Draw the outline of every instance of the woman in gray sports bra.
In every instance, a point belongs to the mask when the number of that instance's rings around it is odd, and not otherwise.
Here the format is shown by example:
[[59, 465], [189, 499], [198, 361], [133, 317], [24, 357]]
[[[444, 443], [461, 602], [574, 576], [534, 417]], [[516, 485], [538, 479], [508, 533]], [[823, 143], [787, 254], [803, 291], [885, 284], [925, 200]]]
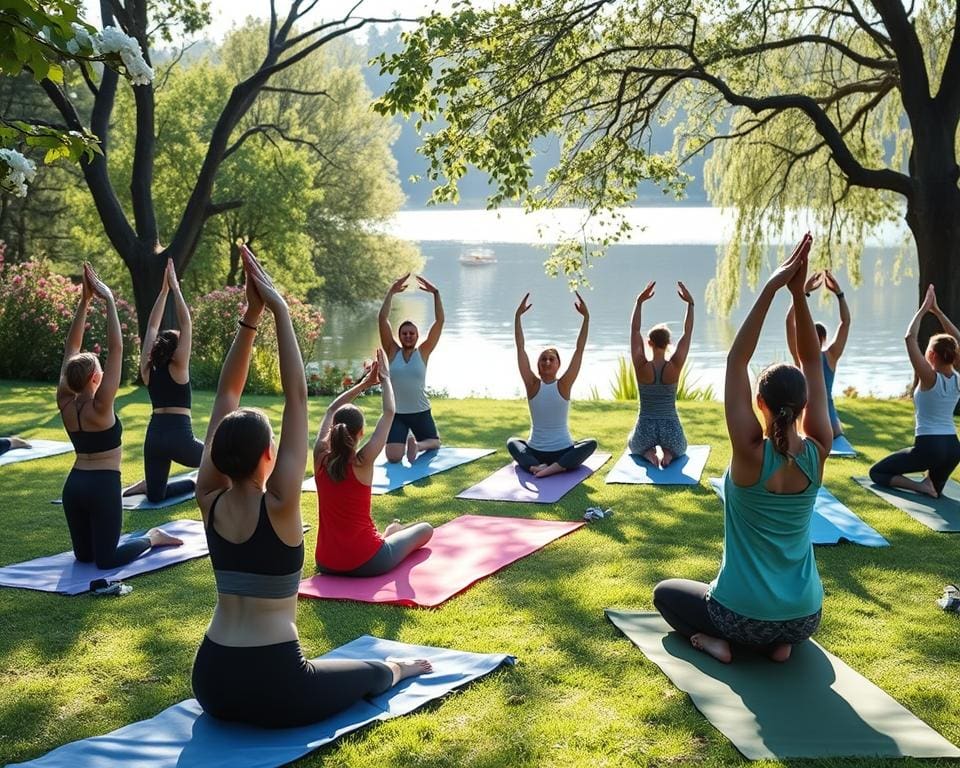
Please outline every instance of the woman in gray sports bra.
[[670, 332], [664, 324], [653, 326], [645, 339], [641, 330], [642, 304], [654, 295], [655, 282], [650, 282], [637, 297], [631, 321], [631, 355], [639, 391], [639, 410], [637, 422], [628, 440], [630, 453], [641, 456], [656, 467], [663, 468], [669, 465], [673, 459], [686, 453], [687, 443], [676, 408], [677, 385], [689, 351], [693, 325], [693, 298], [682, 282], [678, 282], [678, 295], [686, 304], [683, 333], [669, 359], [666, 354], [670, 341]]

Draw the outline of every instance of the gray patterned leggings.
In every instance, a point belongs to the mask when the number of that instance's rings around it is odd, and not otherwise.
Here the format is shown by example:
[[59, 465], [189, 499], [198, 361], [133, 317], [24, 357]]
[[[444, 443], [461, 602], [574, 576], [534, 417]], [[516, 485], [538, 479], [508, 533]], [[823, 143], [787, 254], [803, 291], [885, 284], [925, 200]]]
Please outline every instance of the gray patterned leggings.
[[818, 628], [821, 618], [821, 610], [805, 617], [782, 621], [767, 621], [749, 618], [730, 610], [707, 595], [709, 584], [685, 579], [670, 579], [658, 583], [654, 589], [653, 600], [655, 607], [672, 627], [688, 638], [698, 632], [747, 646], [764, 647], [782, 643], [796, 644], [808, 639]]

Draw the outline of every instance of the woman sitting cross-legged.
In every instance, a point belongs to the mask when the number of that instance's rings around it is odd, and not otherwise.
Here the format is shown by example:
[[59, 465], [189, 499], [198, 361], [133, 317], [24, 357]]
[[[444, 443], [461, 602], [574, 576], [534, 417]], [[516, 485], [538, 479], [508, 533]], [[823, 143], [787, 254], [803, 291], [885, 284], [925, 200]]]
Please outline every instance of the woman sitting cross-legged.
[[568, 419], [571, 391], [580, 369], [588, 333], [589, 313], [579, 292], [574, 306], [583, 318], [574, 353], [566, 371], [558, 378], [560, 363], [559, 354], [555, 348], [546, 348], [538, 358], [538, 376], [533, 373], [526, 353], [521, 317], [531, 306], [528, 293], [523, 297], [515, 315], [515, 336], [519, 371], [525, 386], [531, 418], [531, 431], [528, 441], [513, 437], [507, 441], [508, 451], [519, 466], [540, 478], [573, 469], [581, 465], [597, 449], [597, 441], [591, 438], [574, 443], [568, 428]]
[[[664, 580], [654, 588], [653, 603], [673, 629], [688, 637], [692, 645], [723, 662], [731, 661], [731, 643], [755, 647], [777, 662], [788, 659], [794, 645], [808, 638], [819, 627], [823, 594], [810, 536], [810, 524], [826, 458], [832, 446], [832, 429], [828, 415], [820, 346], [803, 290], [811, 239], [807, 234], [789, 259], [770, 277], [736, 336], [727, 358], [724, 405], [732, 449], [732, 461], [724, 477], [724, 551], [719, 573], [711, 584], [681, 579]], [[786, 285], [794, 300], [800, 368], [784, 364], [769, 366], [760, 376], [756, 401], [763, 419], [762, 427], [754, 413], [748, 370], [764, 321], [775, 293]]]
[[[421, 522], [405, 527], [394, 521], [379, 534], [371, 517], [371, 497], [375, 459], [384, 448], [394, 416], [395, 406], [388, 361], [382, 350], [377, 349], [377, 357], [362, 381], [336, 398], [329, 407], [321, 424], [314, 450], [314, 467], [319, 509], [319, 526], [316, 553], [317, 568], [323, 573], [350, 576], [376, 576], [392, 570], [413, 552], [427, 544], [434, 533], [429, 523]], [[382, 386], [382, 414], [369, 440], [359, 448], [364, 429], [364, 413], [351, 403], [359, 394], [378, 383]]]
[[[247, 308], [223, 365], [197, 480], [197, 498], [203, 518], [217, 589], [217, 605], [193, 665], [192, 682], [194, 693], [204, 711], [213, 716], [263, 727], [292, 727], [317, 722], [368, 696], [378, 695], [406, 677], [430, 671], [430, 664], [424, 660], [406, 661], [304, 659], [296, 626], [297, 596], [303, 561], [303, 541], [300, 494], [307, 448], [306, 384], [301, 356], [286, 303], [246, 247], [242, 251], [246, 280]], [[261, 411], [238, 407], [247, 376], [255, 336], [264, 305], [274, 315], [284, 402], [281, 441], [275, 445], [271, 424]]]

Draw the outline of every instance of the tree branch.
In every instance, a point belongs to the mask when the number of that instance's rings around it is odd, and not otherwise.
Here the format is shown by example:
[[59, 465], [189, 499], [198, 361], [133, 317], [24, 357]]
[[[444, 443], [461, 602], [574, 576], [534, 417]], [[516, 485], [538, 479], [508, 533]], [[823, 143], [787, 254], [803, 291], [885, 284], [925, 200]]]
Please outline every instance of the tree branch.
[[205, 218], [209, 218], [223, 213], [227, 211], [239, 208], [243, 206], [246, 201], [242, 200], [237, 200], [225, 201], [218, 203], [211, 202], [207, 204], [205, 211]]
[[927, 107], [930, 102], [930, 84], [922, 48], [916, 33], [900, 0], [870, 0], [882, 19], [894, 49], [905, 86], [900, 89], [905, 110], [914, 124], [929, 118]]

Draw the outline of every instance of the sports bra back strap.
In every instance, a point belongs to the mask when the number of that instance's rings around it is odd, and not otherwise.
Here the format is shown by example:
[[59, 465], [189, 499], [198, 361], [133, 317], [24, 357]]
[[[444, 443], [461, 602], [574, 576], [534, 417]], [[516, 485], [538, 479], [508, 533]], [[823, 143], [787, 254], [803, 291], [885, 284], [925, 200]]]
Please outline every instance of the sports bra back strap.
[[230, 489], [225, 488], [216, 496], [213, 502], [210, 507], [208, 514], [208, 521], [207, 528], [213, 528], [214, 514], [216, 506], [223, 494]]

